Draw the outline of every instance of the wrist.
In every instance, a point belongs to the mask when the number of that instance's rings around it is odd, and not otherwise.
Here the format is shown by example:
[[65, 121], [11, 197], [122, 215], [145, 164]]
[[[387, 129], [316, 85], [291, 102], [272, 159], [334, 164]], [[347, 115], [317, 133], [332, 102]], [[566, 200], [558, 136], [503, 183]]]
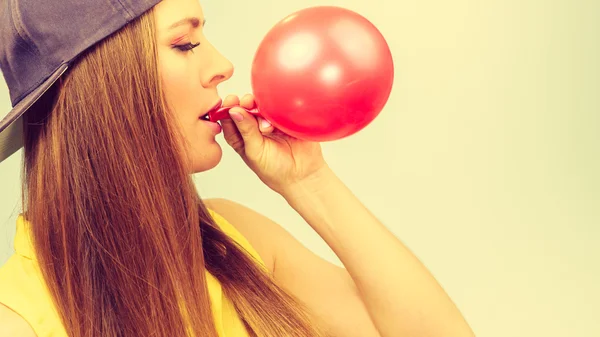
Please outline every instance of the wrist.
[[289, 204], [299, 199], [302, 199], [306, 197], [311, 197], [317, 195], [325, 190], [334, 182], [338, 179], [332, 169], [326, 164], [324, 166], [310, 175], [300, 180], [287, 185], [280, 193]]

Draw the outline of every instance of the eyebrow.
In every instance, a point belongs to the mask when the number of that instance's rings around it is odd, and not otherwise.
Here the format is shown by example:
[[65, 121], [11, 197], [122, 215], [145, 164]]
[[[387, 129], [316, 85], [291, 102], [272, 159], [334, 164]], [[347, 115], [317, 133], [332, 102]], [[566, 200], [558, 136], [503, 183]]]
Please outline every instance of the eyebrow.
[[[174, 23], [170, 26], [169, 25], [168, 29], [172, 29], [183, 25], [190, 25], [194, 28], [197, 28], [200, 24], [200, 19], [196, 17], [188, 17]], [[206, 19], [205, 18], [202, 22], [202, 27], [204, 27], [206, 23]]]

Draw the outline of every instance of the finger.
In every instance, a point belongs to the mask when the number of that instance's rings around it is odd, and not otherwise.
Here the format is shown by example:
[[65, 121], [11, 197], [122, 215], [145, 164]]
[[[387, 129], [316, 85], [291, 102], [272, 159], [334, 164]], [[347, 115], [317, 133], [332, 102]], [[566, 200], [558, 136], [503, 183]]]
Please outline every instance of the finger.
[[242, 108], [238, 107], [235, 107], [229, 110], [230, 115], [236, 126], [243, 140], [245, 152], [247, 156], [252, 157], [258, 156], [261, 152], [264, 145], [264, 140], [263, 136], [260, 132], [256, 118]]
[[228, 145], [230, 146], [240, 155], [244, 153], [244, 142], [242, 137], [240, 133], [234, 123], [231, 119], [224, 119], [220, 121], [222, 127], [224, 138]]
[[236, 106], [240, 105], [240, 100], [238, 96], [236, 95], [228, 95], [223, 101], [223, 106], [226, 107]]
[[261, 117], [257, 117], [257, 119], [259, 127], [260, 132], [264, 135], [266, 135], [272, 133], [274, 130], [275, 129], [269, 121]]
[[253, 95], [251, 94], [247, 94], [243, 96], [240, 102], [240, 105], [244, 108], [249, 109], [253, 109], [255, 106], [255, 99]]

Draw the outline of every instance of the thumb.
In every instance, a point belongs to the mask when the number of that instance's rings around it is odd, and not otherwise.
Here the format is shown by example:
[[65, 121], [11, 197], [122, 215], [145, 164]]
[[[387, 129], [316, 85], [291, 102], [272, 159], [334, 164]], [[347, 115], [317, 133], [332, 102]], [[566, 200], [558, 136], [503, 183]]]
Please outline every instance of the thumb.
[[251, 157], [259, 155], [264, 145], [264, 138], [260, 131], [256, 118], [242, 108], [238, 107], [233, 107], [229, 112], [231, 118], [234, 122], [244, 142], [244, 146], [247, 156]]

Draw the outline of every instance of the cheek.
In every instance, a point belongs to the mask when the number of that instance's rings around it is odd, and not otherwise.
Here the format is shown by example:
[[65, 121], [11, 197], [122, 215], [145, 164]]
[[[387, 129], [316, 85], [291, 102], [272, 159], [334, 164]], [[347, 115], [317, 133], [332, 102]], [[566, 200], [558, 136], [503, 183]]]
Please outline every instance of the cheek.
[[163, 53], [159, 59], [160, 76], [166, 101], [169, 106], [171, 111], [178, 122], [180, 127], [187, 142], [193, 147], [197, 144], [205, 142], [205, 133], [198, 118], [201, 112], [203, 93], [200, 77], [196, 70], [191, 69], [195, 66], [190, 61], [175, 55], [168, 53]]
[[177, 69], [171, 69], [174, 67], [171, 67], [163, 72], [162, 80], [166, 98], [169, 104], [178, 110], [180, 110], [182, 103], [184, 103], [186, 97], [189, 97], [187, 92], [190, 88], [190, 81], [189, 76], [184, 71], [180, 71]]
[[161, 63], [160, 70], [161, 76], [160, 74], [166, 102], [178, 123], [186, 140], [193, 143], [195, 139], [191, 139], [194, 134], [190, 129], [192, 126], [190, 122], [189, 112], [185, 112], [192, 110], [187, 106], [191, 105], [187, 100], [194, 96], [189, 95], [186, 91], [189, 86], [188, 84], [189, 78], [184, 69], [180, 66], [176, 66], [176, 60], [166, 60]]
[[199, 105], [196, 101], [198, 98], [198, 92], [200, 84], [198, 80], [194, 77], [189, 64], [183, 60], [173, 57], [166, 56], [160, 60], [160, 68], [161, 78], [167, 102], [175, 111], [178, 114], [184, 114], [180, 117], [185, 117], [186, 112], [196, 114], [194, 107]]

